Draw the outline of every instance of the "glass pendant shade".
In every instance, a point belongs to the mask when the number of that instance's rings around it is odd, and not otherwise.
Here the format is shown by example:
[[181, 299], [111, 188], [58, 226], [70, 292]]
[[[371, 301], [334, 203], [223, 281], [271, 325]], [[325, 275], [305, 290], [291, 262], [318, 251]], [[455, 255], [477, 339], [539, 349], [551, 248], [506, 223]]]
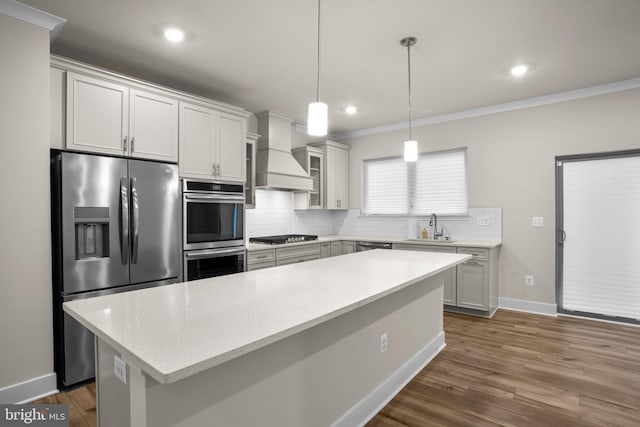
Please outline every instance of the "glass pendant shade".
[[327, 134], [328, 122], [328, 107], [325, 103], [317, 101], [309, 104], [308, 112], [307, 131], [309, 135], [316, 136], [324, 136]]
[[404, 160], [407, 162], [413, 162], [417, 161], [418, 156], [417, 141], [415, 140], [406, 140], [404, 143]]

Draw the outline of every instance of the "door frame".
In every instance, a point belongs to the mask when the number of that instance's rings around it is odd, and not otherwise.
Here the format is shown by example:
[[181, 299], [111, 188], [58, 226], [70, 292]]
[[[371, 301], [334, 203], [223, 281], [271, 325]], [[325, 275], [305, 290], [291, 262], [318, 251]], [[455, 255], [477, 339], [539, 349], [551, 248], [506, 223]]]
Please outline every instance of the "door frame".
[[556, 313], [597, 319], [635, 324], [640, 324], [640, 320], [636, 319], [604, 315], [596, 313], [568, 310], [563, 309], [563, 295], [562, 291], [563, 277], [563, 243], [566, 237], [564, 234], [564, 229], [563, 184], [563, 164], [570, 162], [600, 160], [629, 157], [640, 157], [640, 149], [570, 155], [556, 156], [555, 161], [556, 223], [555, 237], [556, 265], [556, 284], [555, 288], [556, 292]]

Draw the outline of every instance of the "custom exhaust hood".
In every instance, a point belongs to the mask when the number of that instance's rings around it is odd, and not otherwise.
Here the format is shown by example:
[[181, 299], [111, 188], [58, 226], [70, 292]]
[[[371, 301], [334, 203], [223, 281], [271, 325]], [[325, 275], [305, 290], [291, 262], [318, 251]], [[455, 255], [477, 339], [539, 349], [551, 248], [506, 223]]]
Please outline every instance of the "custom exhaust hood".
[[313, 180], [293, 156], [291, 152], [291, 142], [292, 120], [282, 115], [269, 111], [256, 114], [258, 121], [258, 132], [261, 136], [258, 142], [258, 149], [256, 159], [256, 187], [295, 191], [307, 191], [313, 189]]

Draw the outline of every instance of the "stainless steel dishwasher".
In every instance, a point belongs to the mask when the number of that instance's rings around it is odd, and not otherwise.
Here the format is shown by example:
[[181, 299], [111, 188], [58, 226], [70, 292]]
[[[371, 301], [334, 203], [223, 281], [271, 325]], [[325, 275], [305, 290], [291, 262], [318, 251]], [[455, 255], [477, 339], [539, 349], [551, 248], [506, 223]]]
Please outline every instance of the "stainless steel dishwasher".
[[375, 249], [392, 249], [392, 243], [384, 242], [369, 242], [359, 241], [357, 242], [356, 243], [356, 252], [358, 252]]

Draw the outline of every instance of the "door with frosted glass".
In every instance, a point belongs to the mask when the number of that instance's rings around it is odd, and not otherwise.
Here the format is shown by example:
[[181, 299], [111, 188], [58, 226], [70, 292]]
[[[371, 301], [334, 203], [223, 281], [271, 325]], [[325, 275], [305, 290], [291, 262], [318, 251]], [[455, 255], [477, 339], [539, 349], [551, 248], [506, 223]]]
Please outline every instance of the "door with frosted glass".
[[557, 157], [556, 162], [556, 196], [557, 292], [558, 312], [636, 323], [640, 323], [640, 151], [634, 151], [603, 154]]

